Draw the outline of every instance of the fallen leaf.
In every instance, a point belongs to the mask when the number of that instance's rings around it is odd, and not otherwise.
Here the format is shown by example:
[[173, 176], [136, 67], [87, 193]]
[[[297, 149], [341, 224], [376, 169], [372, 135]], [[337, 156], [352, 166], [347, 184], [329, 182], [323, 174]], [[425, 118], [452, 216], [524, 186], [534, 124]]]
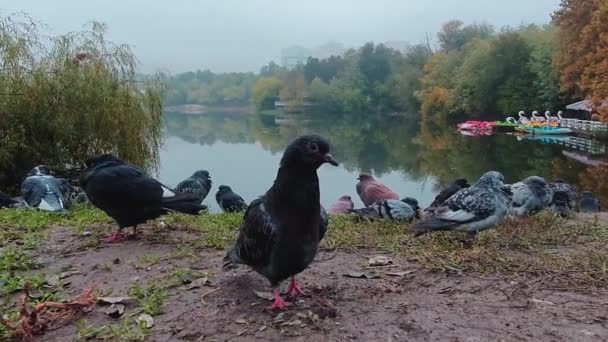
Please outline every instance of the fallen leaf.
[[371, 266], [385, 266], [393, 263], [393, 261], [389, 258], [385, 256], [379, 255], [380, 256], [375, 256], [370, 258], [368, 261], [368, 265]]
[[118, 318], [123, 315], [123, 314], [125, 310], [125, 305], [121, 304], [112, 304], [112, 305], [103, 310], [103, 312], [109, 316], [114, 318]]
[[196, 288], [200, 288], [210, 282], [209, 281], [207, 277], [204, 277], [196, 279], [189, 284], [184, 288], [187, 290], [191, 290]]
[[402, 277], [406, 275], [414, 273], [416, 271], [410, 270], [409, 271], [393, 272], [385, 272], [386, 275], [393, 276]]
[[375, 272], [365, 272], [351, 271], [351, 272], [343, 274], [343, 276], [347, 277], [356, 278], [364, 278], [369, 279], [380, 278], [380, 275]]
[[268, 326], [264, 325], [262, 326], [257, 330], [261, 332], [267, 329], [267, 327]]
[[282, 312], [278, 314], [273, 320], [274, 323], [277, 323], [284, 322], [284, 317], [285, 313]]
[[240, 324], [248, 324], [248, 322], [244, 319], [240, 318], [242, 319], [239, 319], [235, 320], [235, 323]]
[[53, 287], [58, 286], [60, 281], [60, 277], [57, 275], [53, 275], [51, 276], [47, 276], [45, 279], [45, 283], [50, 286]]
[[302, 321], [299, 319], [293, 319], [287, 322], [282, 323], [281, 326], [297, 326], [302, 325]]
[[253, 289], [254, 294], [258, 297], [270, 301], [274, 300], [274, 297], [272, 293], [266, 292], [262, 292], [254, 290]]
[[537, 299], [534, 298], [530, 300], [535, 303], [540, 304], [555, 305], [555, 303], [548, 301]]
[[144, 327], [148, 329], [154, 326], [154, 321], [153, 317], [148, 314], [144, 313], [142, 314], [140, 314], [136, 319], [137, 323]]
[[80, 271], [65, 271], [67, 272], [63, 272], [59, 275], [59, 279], [63, 279], [69, 277], [73, 275], [80, 274]]
[[98, 297], [97, 300], [99, 303], [106, 304], [124, 304], [128, 302], [132, 301], [136, 298], [130, 297]]

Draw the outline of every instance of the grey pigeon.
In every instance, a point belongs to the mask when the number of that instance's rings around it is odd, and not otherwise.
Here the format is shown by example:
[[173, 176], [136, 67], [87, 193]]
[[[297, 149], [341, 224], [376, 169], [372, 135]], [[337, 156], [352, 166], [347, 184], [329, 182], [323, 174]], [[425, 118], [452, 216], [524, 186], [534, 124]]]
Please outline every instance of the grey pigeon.
[[253, 201], [246, 210], [240, 232], [234, 247], [229, 250], [224, 260], [224, 268], [229, 269], [239, 264], [246, 264], [269, 280], [273, 289], [274, 303], [268, 309], [282, 309], [290, 305], [281, 298], [278, 288], [280, 282], [291, 277], [288, 293], [292, 295], [302, 294], [295, 280], [295, 275], [303, 271], [314, 260], [320, 242], [327, 228], [327, 216], [320, 204], [320, 196], [317, 170], [323, 163], [338, 164], [329, 153], [330, 145], [320, 135], [300, 136], [288, 146], [282, 157], [279, 170], [273, 185], [263, 196]]
[[435, 231], [448, 230], [464, 231], [473, 234], [496, 225], [507, 213], [510, 206], [512, 193], [503, 183], [504, 177], [500, 172], [492, 171], [486, 173], [471, 187], [460, 190], [439, 206], [429, 218], [418, 222], [411, 228], [415, 236]]
[[187, 193], [191, 193], [199, 197], [200, 201], [203, 202], [203, 201], [209, 193], [212, 186], [212, 181], [208, 171], [206, 170], [198, 170], [193, 175], [179, 183], [175, 188], [176, 191]]
[[512, 199], [512, 204], [509, 210], [509, 215], [514, 216], [526, 216], [544, 209], [548, 207], [551, 203], [553, 198], [552, 191], [548, 186], [544, 178], [536, 176], [530, 176], [521, 181], [508, 186], [513, 194]]
[[409, 198], [402, 200], [391, 200], [393, 199], [379, 201], [367, 207], [360, 209], [353, 209], [351, 212], [362, 218], [368, 218], [373, 219], [378, 218], [382, 219], [411, 221], [416, 217], [418, 206], [417, 202], [411, 202]]
[[436, 208], [461, 189], [469, 187], [468, 181], [464, 178], [459, 178], [454, 181], [451, 185], [444, 189], [436, 196], [434, 200], [424, 211], [430, 213], [434, 212]]
[[600, 211], [600, 207], [598, 199], [595, 196], [592, 192], [588, 191], [583, 191], [585, 192], [581, 192], [581, 195], [579, 203], [579, 212], [587, 213], [591, 213]]
[[550, 207], [552, 210], [558, 213], [563, 217], [569, 217], [571, 212], [576, 206], [577, 198], [577, 190], [576, 186], [567, 183], [563, 180], [559, 179], [547, 185], [551, 189], [553, 194], [553, 198]]
[[218, 204], [223, 211], [228, 212], [233, 212], [242, 211], [247, 208], [247, 204], [243, 198], [232, 190], [230, 186], [224, 185], [220, 185], [217, 192], [215, 196]]
[[32, 169], [28, 174], [21, 186], [21, 193], [24, 200], [28, 207], [54, 212], [63, 212], [65, 208], [65, 198], [69, 189], [69, 185], [65, 179], [61, 178], [55, 178], [50, 168], [44, 165], [39, 165]]

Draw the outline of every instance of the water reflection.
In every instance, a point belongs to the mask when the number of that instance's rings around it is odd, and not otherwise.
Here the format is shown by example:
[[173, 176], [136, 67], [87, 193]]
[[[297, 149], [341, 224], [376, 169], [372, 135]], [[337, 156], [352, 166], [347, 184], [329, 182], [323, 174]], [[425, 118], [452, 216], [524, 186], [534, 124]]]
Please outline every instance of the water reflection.
[[[372, 173], [403, 196], [417, 197], [423, 205], [430, 203], [437, 189], [460, 176], [475, 180], [489, 169], [501, 170], [509, 183], [534, 174], [550, 179], [563, 178], [584, 188], [594, 189], [599, 195], [608, 194], [608, 174], [606, 144], [578, 138], [552, 137], [527, 139], [505, 134], [486, 136], [464, 136], [442, 124], [427, 123], [420, 125], [416, 118], [377, 116], [297, 116], [278, 119], [269, 115], [225, 115], [193, 116], [173, 114], [166, 116], [166, 135], [165, 146], [161, 154], [161, 180], [173, 185], [197, 169], [204, 168], [211, 172], [214, 183], [213, 195], [219, 184], [229, 184], [247, 200], [251, 200], [265, 191], [273, 181], [281, 152], [291, 140], [302, 134], [315, 133], [326, 137], [332, 142], [332, 152], [341, 163], [341, 167], [322, 166], [320, 173], [322, 203], [327, 205], [343, 194], [356, 195], [354, 189], [357, 174], [362, 171]], [[218, 208], [211, 196], [205, 202]], [[608, 198], [601, 198], [606, 203]]]

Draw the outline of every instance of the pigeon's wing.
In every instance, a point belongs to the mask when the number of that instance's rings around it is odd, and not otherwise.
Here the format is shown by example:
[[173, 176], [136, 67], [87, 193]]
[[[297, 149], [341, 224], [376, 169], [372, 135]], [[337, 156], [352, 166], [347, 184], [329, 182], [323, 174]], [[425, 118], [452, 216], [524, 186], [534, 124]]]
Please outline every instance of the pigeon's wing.
[[265, 205], [265, 196], [253, 201], [244, 214], [244, 219], [234, 248], [228, 253], [227, 258], [233, 262], [242, 263], [252, 266], [264, 266], [270, 262], [270, 257], [275, 241], [275, 237], [278, 227], [270, 215], [266, 210]]
[[233, 192], [229, 192], [229, 193], [222, 194], [221, 199], [221, 205], [224, 209], [228, 208], [229, 209], [243, 209], [247, 207], [247, 205], [243, 198], [239, 195]]
[[450, 221], [455, 221], [461, 223], [466, 223], [484, 219], [488, 217], [494, 213], [496, 209], [495, 195], [482, 188], [466, 188], [459, 191], [435, 211], [435, 216], [440, 219]]
[[175, 192], [154, 179], [149, 177], [140, 169], [127, 164], [123, 164], [97, 170], [93, 176], [86, 182], [85, 190], [90, 201], [97, 206], [103, 209], [109, 207], [137, 207], [149, 205], [159, 205], [164, 197], [171, 197], [175, 196]]
[[21, 188], [21, 193], [25, 203], [29, 206], [35, 207], [39, 205], [44, 195], [43, 187], [38, 177], [27, 177], [23, 182]]
[[174, 188], [176, 191], [194, 194], [198, 196], [200, 196], [205, 189], [204, 189], [202, 184], [198, 180], [191, 178], [189, 178], [181, 182]]
[[378, 183], [372, 183], [367, 186], [364, 191], [364, 196], [367, 201], [373, 203], [378, 201], [390, 199], [396, 200], [400, 199], [398, 195], [385, 185]]
[[413, 218], [415, 213], [411, 206], [401, 201], [397, 200], [386, 200], [381, 202], [382, 212], [387, 218], [395, 220], [407, 220]]
[[329, 221], [328, 215], [326, 211], [323, 206], [320, 206], [320, 224], [319, 237], [319, 241], [321, 241], [325, 235], [328, 227]]

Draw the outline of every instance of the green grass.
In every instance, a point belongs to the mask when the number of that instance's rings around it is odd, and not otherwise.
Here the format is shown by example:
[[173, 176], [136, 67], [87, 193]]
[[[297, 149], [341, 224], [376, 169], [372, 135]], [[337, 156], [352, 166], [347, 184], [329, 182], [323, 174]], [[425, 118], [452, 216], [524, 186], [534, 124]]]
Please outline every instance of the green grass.
[[162, 311], [162, 307], [167, 296], [167, 284], [158, 280], [151, 280], [143, 284], [138, 281], [132, 284], [129, 293], [133, 297], [137, 298], [139, 310], [152, 316], [160, 314]]

